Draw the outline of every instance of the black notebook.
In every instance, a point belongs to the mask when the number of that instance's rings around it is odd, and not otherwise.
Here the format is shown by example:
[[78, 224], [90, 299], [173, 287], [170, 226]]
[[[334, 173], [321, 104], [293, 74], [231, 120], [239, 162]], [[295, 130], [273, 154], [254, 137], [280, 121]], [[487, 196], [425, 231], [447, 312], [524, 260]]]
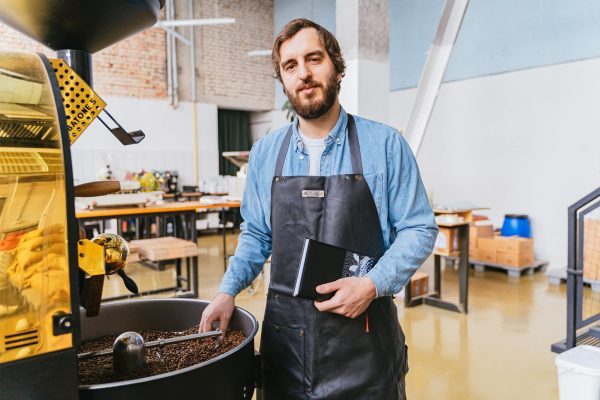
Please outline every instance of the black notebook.
[[333, 296], [333, 293], [324, 295], [316, 292], [316, 286], [347, 277], [359, 277], [365, 275], [374, 265], [376, 261], [374, 258], [356, 253], [346, 249], [310, 239], [305, 239], [304, 245], [295, 286], [294, 295], [295, 296], [316, 300], [324, 300]]

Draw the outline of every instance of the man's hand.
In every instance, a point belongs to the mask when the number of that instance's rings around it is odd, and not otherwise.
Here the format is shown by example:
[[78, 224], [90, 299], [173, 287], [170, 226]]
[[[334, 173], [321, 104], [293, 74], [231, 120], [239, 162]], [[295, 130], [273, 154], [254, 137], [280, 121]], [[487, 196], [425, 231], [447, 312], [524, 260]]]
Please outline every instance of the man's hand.
[[340, 279], [329, 283], [317, 286], [316, 291], [321, 294], [336, 292], [332, 298], [326, 301], [319, 302], [315, 301], [315, 307], [321, 311], [332, 312], [350, 318], [355, 318], [364, 312], [376, 295], [376, 289], [374, 284], [370, 278], [366, 277], [350, 277]]
[[212, 325], [213, 321], [219, 321], [219, 329], [225, 334], [235, 306], [234, 297], [225, 293], [218, 293], [208, 306], [204, 309], [199, 326], [199, 333], [206, 332], [213, 330]]

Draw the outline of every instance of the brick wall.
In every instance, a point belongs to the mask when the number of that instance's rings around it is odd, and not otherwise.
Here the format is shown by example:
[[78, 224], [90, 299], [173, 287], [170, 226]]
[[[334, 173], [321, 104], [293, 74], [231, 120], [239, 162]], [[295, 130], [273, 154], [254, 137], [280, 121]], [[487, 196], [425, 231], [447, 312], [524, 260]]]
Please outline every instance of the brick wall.
[[[161, 29], [149, 29], [113, 45], [93, 55], [93, 78], [95, 90], [102, 96], [112, 95], [139, 98], [166, 98], [166, 67], [165, 34]], [[55, 52], [41, 45], [9, 27], [0, 23], [0, 51], [23, 51], [40, 52], [50, 57], [56, 57]]]
[[[246, 54], [251, 50], [269, 49], [273, 46], [274, 32], [273, 0], [195, 0], [195, 18], [220, 18], [229, 17], [237, 19], [235, 24], [195, 27], [195, 38], [197, 46], [196, 59], [197, 93], [198, 101], [216, 104], [224, 108], [231, 108], [257, 110], [269, 110], [274, 108], [274, 82], [270, 58], [266, 56], [251, 57]], [[189, 47], [179, 43], [177, 50], [180, 74], [179, 91], [182, 100], [189, 100], [191, 96], [191, 84], [189, 74]], [[181, 19], [189, 18], [187, 10], [178, 8], [176, 16]], [[188, 37], [188, 31], [180, 29], [181, 33]]]
[[166, 63], [166, 34], [162, 29], [152, 28], [131, 37], [99, 52], [94, 57], [94, 76], [95, 86], [99, 92], [113, 95], [140, 98], [164, 98], [167, 94]]
[[[220, 107], [253, 110], [269, 110], [274, 108], [274, 78], [269, 56], [249, 57], [247, 51], [271, 48], [274, 40], [274, 25], [273, 0], [195, 0], [195, 18], [218, 18], [229, 17], [237, 19], [235, 24], [195, 27], [196, 55], [197, 97], [199, 102], [216, 104]], [[152, 28], [118, 43], [93, 55], [93, 70], [94, 87], [100, 95], [110, 95], [140, 98], [167, 98], [166, 45], [166, 33], [160, 29]], [[41, 51], [52, 58], [56, 54], [5, 25], [0, 24], [0, 50]], [[177, 43], [177, 58], [179, 77], [179, 96], [182, 101], [191, 101], [190, 53], [188, 45]], [[189, 19], [186, 1], [176, 1], [176, 18]], [[189, 37], [188, 28], [176, 28], [184, 36]]]

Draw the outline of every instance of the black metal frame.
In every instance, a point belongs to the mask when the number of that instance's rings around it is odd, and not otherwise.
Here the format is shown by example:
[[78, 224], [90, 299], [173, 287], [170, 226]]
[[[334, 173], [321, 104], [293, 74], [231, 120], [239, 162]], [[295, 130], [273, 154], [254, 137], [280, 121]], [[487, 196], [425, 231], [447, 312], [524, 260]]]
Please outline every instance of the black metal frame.
[[68, 247], [69, 271], [71, 305], [73, 346], [78, 347], [80, 339], [79, 302], [79, 273], [77, 248], [76, 244], [79, 239], [79, 227], [75, 215], [75, 200], [73, 180], [72, 162], [71, 158], [69, 137], [60, 89], [54, 73], [53, 67], [45, 55], [38, 53], [46, 70], [51, 85], [56, 108], [57, 118], [59, 126], [64, 166], [64, 179], [66, 204], [67, 230]]
[[[177, 282], [175, 287], [165, 288], [142, 292], [136, 295], [132, 294], [106, 299], [102, 301], [109, 301], [140, 296], [145, 295], [162, 293], [170, 291], [178, 291], [182, 289], [181, 282], [187, 282], [188, 292], [180, 294], [176, 297], [183, 297], [198, 298], [199, 293], [198, 284], [198, 256], [186, 257], [186, 268], [187, 276], [185, 279], [181, 274], [181, 267], [180, 260], [176, 264]], [[196, 244], [197, 240], [196, 224], [197, 214], [196, 210], [178, 210], [174, 211], [161, 212], [142, 214], [126, 214], [115, 216], [92, 216], [78, 219], [81, 221], [87, 220], [104, 221], [116, 219], [120, 230], [120, 220], [134, 218], [138, 220], [142, 218], [163, 218], [175, 216], [181, 216], [184, 220], [184, 225], [189, 225], [189, 235], [186, 233], [187, 229], [182, 229], [184, 239], [189, 240]], [[137, 226], [139, 229], [139, 220]], [[191, 276], [191, 283], [189, 279]]]
[[[227, 252], [227, 244], [226, 240], [227, 228], [226, 213], [229, 211], [235, 210], [235, 208], [227, 207], [223, 207], [220, 211], [221, 215], [221, 219], [223, 227], [222, 228], [223, 250], [224, 268], [224, 272], [227, 271], [229, 254]], [[235, 228], [235, 218], [231, 218], [233, 219], [232, 224], [233, 222], [232, 233]]]
[[411, 281], [408, 282], [405, 288], [405, 307], [413, 307], [424, 303], [436, 307], [460, 313], [468, 313], [468, 285], [469, 263], [468, 259], [469, 249], [469, 223], [455, 227], [459, 232], [459, 247], [460, 251], [459, 264], [459, 304], [455, 304], [441, 299], [441, 293], [442, 289], [441, 280], [441, 255], [434, 254], [434, 288], [433, 293], [412, 297], [411, 292]]
[[84, 50], [68, 49], [57, 50], [57, 57], [64, 60], [90, 87], [93, 87], [93, 82], [92, 78], [93, 74], [93, 68], [92, 55], [88, 52]]
[[584, 342], [589, 343], [590, 336], [587, 331], [583, 332], [578, 335], [578, 331], [595, 322], [600, 321], [600, 313], [583, 320], [583, 258], [584, 220], [585, 216], [600, 207], [600, 188], [598, 188], [575, 203], [568, 208], [568, 240], [567, 283], [567, 311], [566, 338], [563, 342], [554, 343], [551, 348], [553, 352], [559, 353], [574, 347]]

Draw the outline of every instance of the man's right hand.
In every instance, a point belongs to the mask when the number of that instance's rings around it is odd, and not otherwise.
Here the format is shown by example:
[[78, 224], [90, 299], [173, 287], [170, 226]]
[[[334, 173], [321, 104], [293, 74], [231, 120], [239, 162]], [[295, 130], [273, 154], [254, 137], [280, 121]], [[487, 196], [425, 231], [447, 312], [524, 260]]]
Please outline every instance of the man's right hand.
[[235, 306], [234, 297], [226, 293], [218, 293], [208, 306], [207, 306], [203, 312], [199, 326], [199, 333], [206, 332], [213, 330], [212, 325], [213, 321], [219, 321], [219, 329], [225, 334]]

